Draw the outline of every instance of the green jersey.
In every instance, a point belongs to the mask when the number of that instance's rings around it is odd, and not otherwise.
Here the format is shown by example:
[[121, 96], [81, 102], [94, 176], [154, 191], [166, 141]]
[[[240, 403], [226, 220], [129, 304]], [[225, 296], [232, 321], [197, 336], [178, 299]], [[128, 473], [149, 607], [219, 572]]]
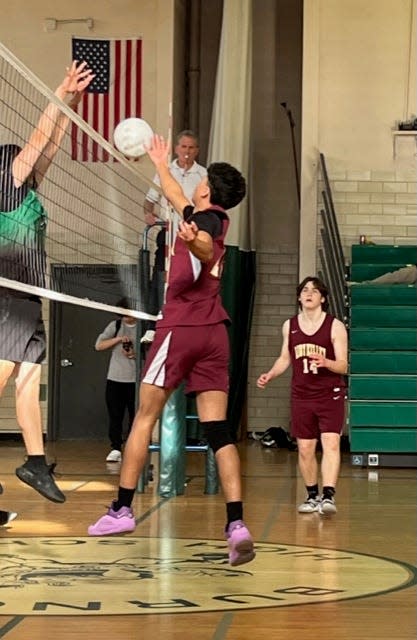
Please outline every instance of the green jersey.
[[9, 212], [0, 212], [0, 275], [6, 278], [41, 287], [45, 286], [46, 257], [45, 248], [46, 215], [44, 209], [35, 192], [31, 190], [18, 208]]
[[[12, 172], [12, 155], [8, 155], [7, 161], [1, 163], [1, 178], [0, 182], [1, 192], [0, 227], [0, 276], [35, 286], [45, 286], [46, 257], [45, 253], [46, 213], [34, 189], [30, 188], [27, 183], [18, 188], [14, 187]], [[4, 144], [3, 149], [9, 146]]]

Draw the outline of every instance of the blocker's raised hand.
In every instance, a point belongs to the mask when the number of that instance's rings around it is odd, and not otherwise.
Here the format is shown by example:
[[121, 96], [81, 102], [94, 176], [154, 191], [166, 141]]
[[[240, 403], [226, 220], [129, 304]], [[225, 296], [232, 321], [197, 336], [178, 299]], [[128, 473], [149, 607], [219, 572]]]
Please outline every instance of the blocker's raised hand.
[[165, 140], [163, 136], [157, 135], [155, 134], [148, 145], [144, 145], [144, 147], [149, 156], [152, 161], [156, 166], [161, 163], [167, 163], [168, 159], [169, 151], [169, 143]]
[[78, 63], [78, 61], [72, 61], [71, 67], [67, 68], [65, 77], [61, 85], [61, 89], [66, 93], [79, 93], [84, 91], [89, 85], [95, 76], [87, 66], [85, 61]]

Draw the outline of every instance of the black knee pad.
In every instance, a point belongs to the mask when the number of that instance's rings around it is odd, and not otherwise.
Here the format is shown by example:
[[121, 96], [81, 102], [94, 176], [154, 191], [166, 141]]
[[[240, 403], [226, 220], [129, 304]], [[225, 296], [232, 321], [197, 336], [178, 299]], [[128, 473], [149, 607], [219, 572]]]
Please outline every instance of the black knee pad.
[[214, 453], [225, 446], [236, 443], [232, 435], [228, 423], [225, 419], [224, 421], [220, 421], [202, 422], [201, 425], [204, 429], [208, 444], [212, 449]]

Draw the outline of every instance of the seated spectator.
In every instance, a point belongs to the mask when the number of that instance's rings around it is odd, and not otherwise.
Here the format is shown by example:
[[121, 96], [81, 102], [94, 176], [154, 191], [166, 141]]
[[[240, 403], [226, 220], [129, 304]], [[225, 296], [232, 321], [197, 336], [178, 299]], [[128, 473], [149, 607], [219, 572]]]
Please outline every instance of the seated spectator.
[[410, 264], [392, 272], [388, 272], [371, 280], [367, 280], [360, 282], [355, 282], [351, 281], [347, 284], [383, 284], [387, 285], [396, 284], [404, 284], [415, 285], [417, 281], [417, 264]]

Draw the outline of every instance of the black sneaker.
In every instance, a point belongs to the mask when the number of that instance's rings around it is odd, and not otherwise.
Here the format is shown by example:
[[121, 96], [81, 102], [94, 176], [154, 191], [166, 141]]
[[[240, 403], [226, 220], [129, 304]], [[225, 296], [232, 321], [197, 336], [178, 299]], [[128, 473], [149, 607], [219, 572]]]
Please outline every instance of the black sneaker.
[[66, 498], [56, 484], [53, 478], [53, 471], [55, 466], [54, 464], [39, 468], [31, 469], [24, 465], [21, 466], [16, 469], [16, 474], [19, 479], [33, 488], [46, 498], [54, 502], [59, 503], [65, 502]]
[[269, 433], [267, 433], [262, 437], [261, 442], [262, 446], [270, 448], [271, 447], [275, 447], [277, 446], [276, 442], [271, 436]]
[[6, 525], [17, 517], [17, 513], [13, 512], [0, 510], [0, 526], [2, 526]]

